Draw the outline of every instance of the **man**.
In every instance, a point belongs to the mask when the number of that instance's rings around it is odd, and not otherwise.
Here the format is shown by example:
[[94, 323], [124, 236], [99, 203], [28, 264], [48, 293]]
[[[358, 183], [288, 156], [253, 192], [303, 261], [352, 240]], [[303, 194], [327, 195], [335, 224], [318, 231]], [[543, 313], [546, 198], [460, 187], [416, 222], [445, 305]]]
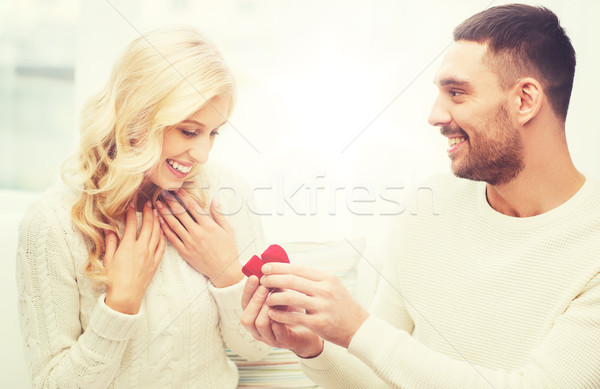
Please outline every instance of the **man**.
[[573, 165], [565, 139], [565, 122], [575, 68], [575, 53], [555, 14], [544, 8], [516, 4], [491, 8], [469, 18], [454, 30], [454, 41], [434, 79], [440, 92], [428, 120], [449, 140], [448, 154], [454, 174], [459, 177], [440, 177], [430, 182], [437, 200], [437, 216], [430, 212], [402, 218], [392, 261], [387, 264], [370, 316], [353, 300], [337, 278], [309, 269], [287, 264], [265, 264], [259, 286], [256, 277], [248, 279], [242, 304], [246, 308], [241, 321], [257, 338], [271, 345], [290, 348], [300, 357], [305, 374], [324, 387], [487, 388], [600, 388], [600, 184], [585, 178]]

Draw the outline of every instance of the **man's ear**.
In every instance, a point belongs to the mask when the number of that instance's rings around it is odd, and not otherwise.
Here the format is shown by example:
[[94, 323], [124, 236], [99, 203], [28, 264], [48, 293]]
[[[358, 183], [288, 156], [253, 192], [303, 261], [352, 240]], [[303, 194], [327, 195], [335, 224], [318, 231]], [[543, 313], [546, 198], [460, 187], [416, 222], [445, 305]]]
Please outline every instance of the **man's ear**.
[[522, 126], [527, 123], [537, 115], [541, 108], [544, 95], [544, 92], [540, 83], [536, 79], [528, 77], [519, 80], [512, 89], [514, 104], [515, 102], [518, 123]]

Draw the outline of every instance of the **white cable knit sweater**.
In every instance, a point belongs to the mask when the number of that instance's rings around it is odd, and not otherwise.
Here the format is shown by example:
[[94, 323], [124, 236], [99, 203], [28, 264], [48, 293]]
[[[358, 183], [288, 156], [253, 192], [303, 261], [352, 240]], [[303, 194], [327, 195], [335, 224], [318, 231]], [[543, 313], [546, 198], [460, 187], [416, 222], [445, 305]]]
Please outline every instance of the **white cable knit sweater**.
[[371, 315], [354, 336], [347, 351], [328, 343], [320, 357], [302, 360], [303, 369], [308, 376], [325, 388], [453, 388], [533, 388], [588, 389], [600, 387], [600, 183], [588, 180], [569, 201], [544, 214], [528, 218], [515, 218], [498, 213], [486, 203], [485, 184], [449, 177], [440, 177], [433, 181], [434, 212], [423, 207], [429, 200], [423, 195], [417, 215], [403, 214], [391, 257], [377, 293]]
[[[172, 245], [168, 244], [161, 263], [144, 297], [140, 311], [137, 315], [127, 315], [112, 310], [104, 304], [104, 287], [95, 287], [84, 274], [88, 253], [84, 240], [71, 224], [70, 210], [77, 197], [77, 193], [62, 184], [48, 191], [32, 205], [21, 224], [17, 258], [18, 305], [25, 352], [35, 388], [94, 388], [117, 387], [180, 388], [236, 388], [238, 379], [237, 368], [226, 357], [225, 346], [248, 359], [260, 359], [270, 349], [252, 337], [239, 323], [241, 294], [244, 281], [226, 288], [216, 289], [207, 278], [197, 272], [182, 259]], [[223, 197], [232, 191], [224, 191], [220, 197], [224, 211], [242, 209], [227, 218], [234, 228], [241, 261], [265, 249], [259, 219], [244, 206], [240, 207], [239, 197]], [[219, 181], [237, 188], [233, 176], [221, 169], [205, 167], [201, 182], [209, 188], [209, 197], [214, 197]]]

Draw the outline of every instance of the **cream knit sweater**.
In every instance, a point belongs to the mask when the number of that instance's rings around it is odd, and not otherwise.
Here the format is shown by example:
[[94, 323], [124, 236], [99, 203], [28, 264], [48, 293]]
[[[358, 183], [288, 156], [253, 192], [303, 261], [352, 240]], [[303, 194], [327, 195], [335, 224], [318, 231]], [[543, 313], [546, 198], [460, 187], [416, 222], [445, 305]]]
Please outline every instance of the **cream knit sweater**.
[[486, 201], [485, 185], [448, 176], [432, 180], [433, 210], [426, 191], [422, 191], [418, 211], [413, 208], [402, 216], [393, 254], [382, 277], [371, 315], [355, 334], [347, 351], [331, 344], [316, 358], [302, 360], [303, 369], [310, 378], [326, 388], [497, 388], [600, 388], [600, 183], [588, 180], [574, 197], [557, 208], [539, 216], [524, 218], [509, 217], [494, 211]]
[[[226, 346], [248, 359], [260, 359], [270, 349], [254, 339], [239, 323], [242, 282], [219, 290], [183, 260], [172, 245], [168, 244], [161, 263], [144, 297], [140, 312], [135, 315], [126, 315], [110, 309], [104, 303], [104, 287], [95, 287], [84, 274], [88, 253], [84, 239], [71, 225], [70, 210], [77, 197], [76, 192], [62, 185], [46, 192], [39, 200], [34, 202], [21, 224], [17, 258], [18, 305], [25, 352], [35, 388], [103, 388], [107, 387], [164, 388], [236, 388], [238, 379], [237, 368], [225, 357]], [[234, 228], [241, 261], [265, 249], [259, 220], [240, 203], [240, 197], [234, 198], [231, 190], [223, 190], [220, 198], [224, 210], [234, 212], [228, 219]], [[200, 182], [209, 188], [209, 197], [213, 197], [220, 181], [231, 187], [240, 187], [226, 171], [207, 167]]]

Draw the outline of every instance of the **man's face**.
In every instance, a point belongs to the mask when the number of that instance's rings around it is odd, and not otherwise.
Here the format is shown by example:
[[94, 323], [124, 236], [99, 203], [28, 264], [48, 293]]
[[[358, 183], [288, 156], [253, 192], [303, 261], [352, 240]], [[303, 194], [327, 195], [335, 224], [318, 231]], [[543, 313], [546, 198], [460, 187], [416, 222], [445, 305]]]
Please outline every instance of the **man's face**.
[[434, 82], [439, 87], [439, 94], [428, 119], [429, 123], [440, 128], [441, 133], [448, 138], [449, 145], [448, 152], [454, 174], [460, 177], [489, 183], [493, 185], [507, 183], [517, 176], [523, 168], [522, 142], [518, 131], [512, 124], [507, 107], [507, 92], [502, 90], [497, 74], [489, 67], [483, 63], [483, 56], [487, 50], [487, 45], [469, 41], [458, 41], [452, 45], [435, 77]]

